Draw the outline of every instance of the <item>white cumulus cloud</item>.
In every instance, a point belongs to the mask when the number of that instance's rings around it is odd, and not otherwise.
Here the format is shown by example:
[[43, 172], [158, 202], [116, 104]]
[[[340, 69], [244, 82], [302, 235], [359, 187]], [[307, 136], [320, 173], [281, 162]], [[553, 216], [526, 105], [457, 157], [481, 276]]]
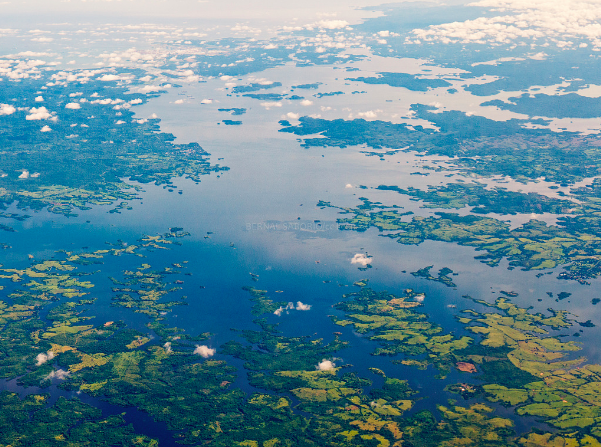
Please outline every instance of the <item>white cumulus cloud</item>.
[[[36, 366], [39, 366], [45, 363], [49, 360], [53, 359], [55, 355], [52, 351], [48, 351], [47, 353], [39, 353], [36, 357]], [[23, 171], [26, 172], [28, 171]]]
[[281, 306], [276, 310], [274, 312], [275, 315], [280, 316], [285, 312], [289, 310], [294, 309], [294, 303], [290, 302], [285, 306]]
[[209, 346], [203, 345], [196, 345], [196, 349], [192, 353], [197, 354], [204, 358], [208, 358], [212, 356], [216, 353], [216, 350], [208, 347]]
[[272, 102], [264, 102], [259, 104], [264, 107], [268, 110], [274, 107], [282, 107], [282, 103], [280, 102], [276, 102], [270, 101]]
[[65, 105], [66, 110], [67, 109], [80, 109], [81, 107], [79, 103], [69, 103]]
[[53, 371], [46, 376], [44, 380], [50, 380], [55, 379], [60, 380], [64, 380], [70, 375], [69, 371], [61, 370], [63, 369], [60, 369]]
[[317, 365], [317, 369], [321, 371], [327, 371], [331, 370], [335, 368], [335, 364], [332, 361], [324, 359]]
[[311, 309], [311, 305], [302, 303], [301, 301], [297, 301], [296, 308], [294, 309], [302, 311], [307, 311]]
[[360, 253], [356, 253], [351, 260], [351, 264], [359, 264], [365, 267], [370, 264], [371, 264], [373, 258], [369, 257], [368, 257], [364, 254]]
[[110, 75], [106, 74], [108, 75], [104, 75], [98, 78], [98, 80], [107, 82], [110, 81], [114, 81], [121, 80], [121, 77], [117, 75]]
[[52, 118], [52, 114], [43, 106], [42, 107], [36, 108], [35, 107], [31, 108], [30, 113], [29, 111], [30, 114], [26, 116], [26, 120], [47, 120]]
[[382, 111], [380, 110], [374, 110], [376, 111], [371, 110], [369, 111], [357, 113], [357, 117], [361, 118], [372, 119], [376, 119], [378, 115], [376, 114]]
[[0, 116], [5, 115], [9, 115], [13, 114], [16, 110], [17, 109], [13, 106], [8, 104], [0, 104]]
[[332, 29], [340, 29], [345, 28], [350, 24], [346, 21], [342, 20], [321, 20], [309, 25], [312, 27], [334, 30]]

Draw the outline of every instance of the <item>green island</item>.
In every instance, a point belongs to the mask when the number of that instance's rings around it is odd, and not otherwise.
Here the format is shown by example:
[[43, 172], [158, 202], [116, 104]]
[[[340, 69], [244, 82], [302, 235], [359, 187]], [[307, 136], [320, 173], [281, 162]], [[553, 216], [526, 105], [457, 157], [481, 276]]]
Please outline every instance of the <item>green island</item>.
[[417, 270], [416, 272], [411, 272], [411, 275], [418, 277], [424, 278], [424, 279], [441, 283], [448, 287], [456, 287], [456, 285], [453, 281], [449, 274], [457, 275], [453, 270], [447, 267], [440, 269], [437, 276], [433, 276], [430, 272], [433, 266], [432, 265]]

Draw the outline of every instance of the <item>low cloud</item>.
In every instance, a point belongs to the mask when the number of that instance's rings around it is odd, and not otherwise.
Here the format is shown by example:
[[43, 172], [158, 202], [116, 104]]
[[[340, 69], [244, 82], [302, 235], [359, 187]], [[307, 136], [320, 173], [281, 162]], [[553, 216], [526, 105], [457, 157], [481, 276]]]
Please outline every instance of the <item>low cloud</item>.
[[116, 81], [121, 80], [121, 77], [117, 75], [110, 75], [106, 74], [108, 75], [104, 75], [98, 78], [98, 80], [107, 82], [110, 81]]
[[288, 112], [286, 116], [289, 119], [298, 120], [300, 116], [298, 113]]
[[65, 105], [66, 110], [67, 109], [80, 109], [81, 107], [79, 103], [69, 103]]
[[324, 359], [317, 365], [317, 369], [321, 371], [327, 371], [331, 370], [335, 368], [335, 364], [332, 361]]
[[213, 100], [211, 99], [203, 99], [201, 102], [201, 104], [212, 104]]
[[301, 301], [297, 301], [296, 308], [294, 309], [302, 311], [307, 311], [311, 309], [311, 305], [302, 303]]
[[285, 306], [281, 306], [275, 311], [274, 312], [275, 315], [280, 316], [285, 312], [289, 310], [294, 309], [294, 303], [290, 302]]
[[452, 43], [507, 44], [528, 39], [544, 45], [548, 38], [559, 47], [573, 47], [573, 42], [562, 39], [587, 39], [599, 49], [600, 44], [601, 28], [598, 23], [601, 18], [601, 8], [598, 2], [588, 1], [532, 0], [483, 0], [469, 5], [473, 6], [487, 8], [492, 12], [500, 13], [461, 22], [454, 22], [431, 26], [425, 29], [416, 29], [412, 31], [416, 39], [412, 42], [408, 37], [407, 43], [433, 42]]
[[53, 371], [46, 376], [44, 380], [50, 380], [55, 379], [60, 380], [64, 380], [70, 375], [69, 371], [61, 370], [63, 369], [60, 369]]
[[196, 349], [192, 353], [197, 354], [204, 358], [208, 358], [213, 356], [216, 352], [216, 350], [212, 349], [205, 345], [196, 345]]
[[303, 106], [309, 106], [313, 104], [313, 101], [309, 100], [305, 100], [307, 99], [303, 100], [302, 100], [300, 104]]
[[52, 130], [48, 125], [44, 125], [46, 126], [42, 127], [40, 131], [43, 132], [50, 132]]
[[54, 118], [52, 114], [43, 106], [42, 107], [36, 108], [34, 107], [30, 109], [30, 114], [26, 116], [26, 120], [45, 120], [52, 119]]
[[374, 258], [368, 257], [364, 254], [358, 253], [356, 254], [355, 254], [351, 260], [351, 264], [359, 264], [365, 267], [371, 263], [373, 259]]
[[362, 112], [358, 113], [357, 116], [358, 118], [375, 119], [378, 117], [377, 113], [382, 112], [382, 110], [374, 110], [376, 111], [371, 110], [370, 111]]
[[[54, 358], [55, 356], [53, 352], [51, 351], [46, 352], [48, 353], [39, 353], [36, 357], [36, 366], [39, 366]], [[23, 171], [26, 172], [28, 171]]]
[[[163, 346], [166, 352], [166, 353], [170, 353], [174, 350], [172, 350], [171, 342], [166, 342]], [[196, 353], [196, 350], [195, 351]]]
[[313, 28], [330, 29], [330, 30], [346, 28], [350, 24], [346, 21], [342, 20], [321, 20], [311, 24], [306, 28], [310, 29]]
[[44, 100], [42, 96], [38, 96], [35, 98], [35, 102], [43, 102]]
[[9, 115], [13, 114], [16, 110], [17, 109], [13, 106], [8, 104], [0, 104], [0, 116], [5, 115]]
[[280, 102], [264, 102], [259, 104], [264, 107], [268, 110], [272, 108], [273, 107], [282, 107], [282, 103]]

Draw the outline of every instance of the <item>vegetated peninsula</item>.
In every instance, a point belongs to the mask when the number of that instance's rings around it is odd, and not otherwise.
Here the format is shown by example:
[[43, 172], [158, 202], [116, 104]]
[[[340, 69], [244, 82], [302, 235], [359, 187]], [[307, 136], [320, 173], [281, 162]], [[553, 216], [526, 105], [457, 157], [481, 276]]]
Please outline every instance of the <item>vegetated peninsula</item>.
[[[0, 161], [0, 202], [5, 206], [15, 201], [21, 209], [45, 209], [58, 214], [71, 215], [77, 210], [84, 210], [93, 205], [107, 205], [120, 200], [131, 201], [137, 197], [137, 187], [125, 181], [171, 185], [173, 178], [183, 176], [198, 182], [202, 176], [228, 169], [217, 165], [211, 165], [207, 154], [197, 143], [173, 144], [174, 136], [160, 131], [157, 118], [135, 119], [131, 107], [148, 101], [146, 95], [127, 93], [127, 89], [112, 82], [85, 80], [43, 89], [43, 103], [33, 102], [37, 92], [54, 73], [48, 72], [40, 79], [27, 79], [18, 83], [6, 82], [0, 94], [0, 103], [10, 102], [13, 97], [26, 98], [30, 110], [17, 110], [10, 115], [0, 116], [0, 139], [2, 150]], [[69, 95], [76, 95], [81, 99], [74, 103]]]

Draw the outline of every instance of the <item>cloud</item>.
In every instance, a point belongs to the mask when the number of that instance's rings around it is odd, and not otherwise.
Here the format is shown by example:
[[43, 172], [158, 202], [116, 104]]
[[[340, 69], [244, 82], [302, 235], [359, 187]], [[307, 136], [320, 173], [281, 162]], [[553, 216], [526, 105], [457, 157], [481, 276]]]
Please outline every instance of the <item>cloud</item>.
[[197, 354], [204, 358], [208, 358], [213, 356], [216, 352], [216, 350], [212, 349], [205, 345], [196, 345], [196, 349], [192, 353]]
[[[172, 350], [171, 342], [166, 342], [163, 346], [165, 349], [166, 353], [170, 353], [174, 350]], [[195, 351], [196, 353], [196, 350]]]
[[294, 309], [294, 304], [291, 302], [289, 302], [286, 306], [282, 306], [275, 311], [274, 312], [275, 315], [280, 316], [286, 311], [289, 310]]
[[335, 364], [332, 361], [324, 359], [317, 365], [317, 369], [321, 371], [327, 371], [331, 370], [335, 368]]
[[51, 113], [44, 107], [42, 106], [43, 107], [35, 108], [36, 107], [31, 108], [30, 113], [29, 111], [30, 114], [26, 116], [26, 120], [45, 120], [52, 119], [53, 117]]
[[35, 102], [43, 102], [44, 100], [42, 96], [38, 96], [35, 98]]
[[300, 116], [298, 113], [288, 112], [286, 116], [287, 118], [291, 119], [298, 120]]
[[359, 264], [365, 267], [370, 264], [371, 264], [373, 258], [369, 257], [368, 257], [364, 254], [359, 253], [355, 254], [351, 260], [351, 264]]
[[331, 29], [330, 30], [346, 28], [350, 24], [346, 21], [342, 20], [322, 20], [315, 22], [308, 27], [327, 29]]
[[303, 106], [309, 106], [313, 104], [313, 101], [309, 100], [305, 100], [307, 99], [303, 100], [302, 100], [300, 104]]
[[559, 0], [485, 0], [473, 3], [469, 6], [489, 8], [493, 11], [501, 14], [478, 18], [461, 22], [454, 22], [431, 26], [426, 29], [416, 29], [412, 31], [417, 41], [406, 40], [410, 43], [432, 42], [453, 43], [508, 44], [524, 38], [535, 40], [541, 45], [550, 40], [560, 47], [572, 47], [572, 42], [563, 39], [588, 39], [594, 43], [596, 47], [601, 47], [601, 27], [598, 23], [601, 19], [601, 5], [597, 1]]
[[212, 104], [213, 100], [211, 99], [203, 99], [201, 102], [201, 104]]
[[42, 127], [40, 131], [43, 132], [50, 132], [52, 130], [48, 125], [44, 125], [46, 126]]
[[117, 75], [110, 75], [106, 74], [108, 75], [104, 75], [98, 78], [96, 78], [100, 81], [104, 81], [104, 82], [121, 80], [121, 77]]
[[[39, 353], [36, 357], [36, 366], [39, 366], [54, 358], [55, 356], [53, 352], [51, 351], [46, 352], [48, 353]], [[24, 171], [24, 173], [26, 172], [28, 171]]]
[[424, 301], [425, 297], [426, 296], [422, 293], [423, 294], [419, 294], [414, 297], [415, 301], [420, 302], [420, 303]]
[[64, 380], [71, 374], [69, 373], [71, 372], [60, 369], [59, 369], [49, 373], [45, 378], [45, 380], [50, 380], [55, 379], [60, 380]]
[[296, 308], [296, 310], [305, 311], [307, 311], [311, 309], [311, 305], [305, 304], [300, 301], [297, 301]]
[[[23, 170], [21, 174], [17, 177], [20, 179], [26, 179], [30, 177], [29, 171], [25, 170]], [[43, 355], [45, 354], [39, 354], [38, 357]]]
[[17, 109], [13, 106], [8, 104], [0, 104], [0, 116], [5, 115], [9, 115], [13, 114], [16, 110]]
[[[56, 53], [40, 52], [27, 51], [23, 51], [15, 54], [11, 54], [2, 56], [0, 56], [2, 58], [12, 59], [25, 58], [35, 57], [52, 56], [56, 56]], [[0, 32], [4, 31], [6, 30], [0, 30]]]
[[175, 101], [174, 100], [174, 104], [183, 104], [185, 101], [183, 99], [179, 99]]
[[377, 117], [377, 113], [382, 111], [380, 110], [374, 110], [376, 111], [371, 110], [369, 111], [357, 113], [357, 117], [361, 118], [372, 119], [376, 119]]
[[31, 39], [33, 41], [45, 43], [51, 42], [55, 39], [47, 37], [46, 37], [39, 37]]
[[80, 109], [81, 107], [79, 103], [69, 103], [65, 105], [66, 110], [67, 109]]
[[353, 188], [353, 185], [349, 183], [345, 185], [345, 188], [348, 189]]
[[264, 107], [268, 110], [272, 108], [273, 107], [282, 107], [282, 103], [280, 102], [276, 102], [270, 101], [272, 102], [264, 102], [259, 104]]

